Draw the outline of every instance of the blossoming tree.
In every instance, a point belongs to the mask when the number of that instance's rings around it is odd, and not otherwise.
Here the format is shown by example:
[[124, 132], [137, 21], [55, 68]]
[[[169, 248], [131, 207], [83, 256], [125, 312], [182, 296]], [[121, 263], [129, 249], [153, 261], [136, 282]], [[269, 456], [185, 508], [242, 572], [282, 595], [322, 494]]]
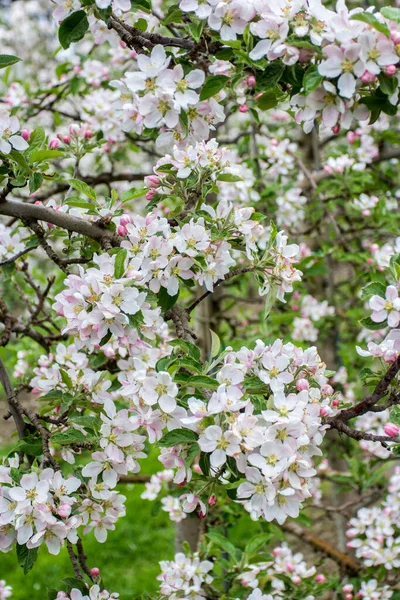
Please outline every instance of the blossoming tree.
[[[121, 589], [85, 555], [85, 536], [93, 534], [100, 545], [127, 515], [120, 483], [146, 483], [142, 502], [153, 501], [176, 523], [176, 556], [160, 563], [158, 598], [275, 600], [332, 597], [378, 600], [400, 597], [395, 570], [400, 566], [400, 472], [393, 461], [400, 456], [400, 328], [400, 247], [398, 207], [400, 8], [323, 3], [316, 0], [183, 0], [179, 2], [140, 0], [20, 0], [3, 9], [0, 132], [0, 259], [2, 294], [0, 300], [0, 378], [6, 401], [5, 419], [14, 422], [16, 434], [0, 469], [0, 551], [15, 552], [25, 574], [33, 567], [39, 551], [56, 555], [66, 546], [74, 573], [48, 592], [48, 599], [95, 600], [132, 597], [132, 591]], [[242, 514], [259, 524], [258, 533], [236, 546], [228, 538]], [[146, 474], [146, 456], [157, 453], [161, 471]], [[12, 589], [1, 580], [0, 599], [9, 597]], [[307, 561], [298, 551], [298, 539], [309, 547]], [[322, 518], [329, 531], [328, 539], [318, 529]]]

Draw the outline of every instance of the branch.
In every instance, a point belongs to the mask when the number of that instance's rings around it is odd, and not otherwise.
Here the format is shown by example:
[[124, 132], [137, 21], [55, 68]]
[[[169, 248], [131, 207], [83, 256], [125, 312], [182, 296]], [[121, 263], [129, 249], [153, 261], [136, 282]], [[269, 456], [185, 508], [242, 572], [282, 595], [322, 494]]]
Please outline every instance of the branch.
[[26, 426], [22, 416], [22, 412], [19, 407], [19, 402], [13, 387], [7, 371], [3, 362], [0, 357], [0, 380], [2, 384], [7, 400], [9, 410], [15, 422], [19, 438], [23, 438]]
[[118, 481], [118, 484], [141, 484], [149, 482], [151, 478], [151, 475], [141, 474], [133, 474], [135, 475], [121, 476], [120, 477]]
[[42, 206], [34, 204], [29, 204], [11, 200], [4, 200], [0, 202], [0, 215], [3, 215], [27, 220], [40, 221], [51, 223], [66, 230], [80, 234], [95, 240], [105, 249], [109, 249], [113, 246], [119, 246], [120, 242], [120, 238], [113, 232], [103, 228], [96, 224], [74, 216]]

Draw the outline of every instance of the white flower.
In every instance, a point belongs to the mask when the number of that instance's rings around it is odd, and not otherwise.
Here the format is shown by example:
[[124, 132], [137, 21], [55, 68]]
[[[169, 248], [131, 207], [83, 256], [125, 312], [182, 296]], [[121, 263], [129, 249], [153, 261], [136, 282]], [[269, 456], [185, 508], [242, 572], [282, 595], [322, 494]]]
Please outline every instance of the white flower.
[[15, 135], [19, 128], [19, 123], [18, 118], [14, 116], [10, 116], [8, 112], [2, 110], [0, 113], [0, 153], [9, 154], [13, 148], [19, 151], [27, 150], [29, 144], [19, 135]]

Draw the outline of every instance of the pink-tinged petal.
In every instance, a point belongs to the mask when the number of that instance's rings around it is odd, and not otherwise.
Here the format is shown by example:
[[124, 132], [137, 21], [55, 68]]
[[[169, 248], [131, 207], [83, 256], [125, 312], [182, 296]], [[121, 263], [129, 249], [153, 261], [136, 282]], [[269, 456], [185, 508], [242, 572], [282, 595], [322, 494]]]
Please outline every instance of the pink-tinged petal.
[[326, 127], [333, 127], [337, 122], [339, 116], [339, 112], [335, 105], [331, 104], [325, 107], [322, 112], [322, 116], [323, 122]]
[[11, 488], [9, 491], [9, 494], [12, 500], [14, 500], [20, 502], [26, 499], [26, 493], [24, 489], [19, 487], [15, 488]]
[[169, 396], [164, 396], [159, 399], [159, 405], [162, 410], [166, 413], [172, 413], [175, 409], [177, 405], [175, 399]]
[[375, 295], [370, 298], [369, 302], [369, 306], [372, 310], [376, 311], [380, 311], [384, 309], [385, 305], [385, 300], [379, 296]]
[[387, 287], [386, 292], [386, 298], [388, 301], [393, 303], [397, 298], [398, 300], [398, 293], [396, 287], [392, 285], [391, 285]]
[[385, 321], [387, 317], [387, 311], [383, 310], [379, 311], [376, 311], [371, 314], [371, 320], [377, 323], [379, 323]]
[[356, 85], [356, 81], [354, 77], [351, 73], [345, 73], [338, 79], [338, 88], [341, 96], [345, 98], [352, 98], [355, 92]]
[[400, 319], [400, 313], [396, 311], [391, 311], [388, 316], [388, 323], [389, 327], [394, 328], [398, 326]]

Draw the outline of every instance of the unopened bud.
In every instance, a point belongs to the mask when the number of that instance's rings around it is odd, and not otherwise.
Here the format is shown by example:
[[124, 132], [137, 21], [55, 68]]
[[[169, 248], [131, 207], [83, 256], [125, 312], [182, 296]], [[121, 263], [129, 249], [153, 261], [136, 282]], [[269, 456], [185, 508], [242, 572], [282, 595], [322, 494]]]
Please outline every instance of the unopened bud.
[[149, 188], [157, 188], [160, 184], [160, 180], [157, 176], [153, 175], [152, 175], [145, 177], [145, 181], [144, 179], [145, 185]]
[[326, 577], [322, 574], [317, 574], [315, 578], [315, 581], [318, 583], [324, 583], [326, 581]]
[[239, 107], [239, 111], [242, 113], [246, 113], [249, 110], [247, 105], [242, 105]]
[[67, 145], [71, 143], [71, 138], [68, 136], [62, 136], [62, 138], [61, 138], [63, 143]]
[[303, 379], [299, 379], [296, 383], [296, 387], [299, 392], [304, 391], [309, 389], [309, 383], [306, 379], [302, 378]]
[[376, 75], [367, 71], [366, 71], [362, 74], [361, 79], [361, 81], [364, 83], [371, 83], [375, 81], [376, 79]]
[[90, 571], [91, 576], [94, 577], [98, 577], [100, 574], [100, 569], [96, 567], [93, 567]]
[[71, 513], [71, 506], [67, 504], [63, 504], [58, 508], [57, 513], [60, 517], [65, 519], [69, 517]]
[[254, 75], [250, 75], [247, 79], [247, 82], [248, 86], [252, 87], [256, 85], [256, 79]]
[[337, 124], [332, 127], [332, 132], [334, 135], [338, 135], [340, 132], [341, 128], [339, 124]]
[[358, 136], [353, 131], [349, 131], [346, 136], [347, 140], [350, 144], [352, 144], [356, 141]]
[[394, 438], [398, 437], [399, 433], [400, 430], [398, 426], [393, 423], [392, 423], [389, 422], [385, 424], [384, 429], [386, 435]]
[[123, 225], [119, 225], [117, 229], [117, 232], [119, 236], [125, 236], [127, 234], [127, 230], [125, 226]]
[[353, 584], [347, 584], [343, 586], [342, 590], [344, 593], [348, 593], [352, 592], [354, 588]]
[[328, 384], [326, 384], [321, 387], [321, 391], [322, 395], [327, 396], [329, 396], [333, 394], [334, 393], [334, 389]]
[[396, 74], [397, 70], [397, 68], [394, 64], [390, 64], [385, 67], [385, 71], [386, 75], [390, 76], [390, 77]]
[[92, 131], [88, 129], [86, 130], [84, 135], [85, 139], [90, 139], [93, 135]]
[[80, 135], [81, 131], [81, 127], [77, 124], [72, 124], [70, 125], [69, 126], [69, 132], [72, 137], [77, 137]]
[[209, 506], [213, 506], [217, 503], [217, 499], [215, 495], [211, 495], [208, 499], [208, 502]]
[[49, 142], [49, 149], [54, 150], [58, 149], [60, 145], [60, 143], [59, 139], [55, 138]]
[[31, 132], [29, 130], [25, 129], [24, 129], [22, 130], [21, 131], [21, 137], [26, 141], [28, 141], [30, 138]]
[[146, 193], [145, 198], [149, 201], [151, 201], [153, 199], [157, 192], [155, 190], [151, 189]]

